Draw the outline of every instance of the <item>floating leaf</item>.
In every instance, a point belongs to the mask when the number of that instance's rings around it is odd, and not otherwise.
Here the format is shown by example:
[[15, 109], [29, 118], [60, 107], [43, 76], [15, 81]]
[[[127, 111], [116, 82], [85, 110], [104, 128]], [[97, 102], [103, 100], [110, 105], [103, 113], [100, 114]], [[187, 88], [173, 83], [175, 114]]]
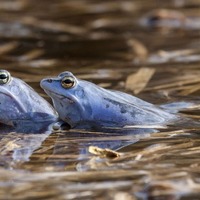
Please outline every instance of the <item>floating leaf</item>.
[[88, 151], [92, 154], [96, 155], [101, 157], [112, 158], [120, 157], [120, 154], [118, 152], [105, 148], [107, 149], [103, 149], [95, 146], [89, 146], [89, 147]]
[[132, 91], [136, 94], [140, 93], [146, 86], [148, 83], [150, 79], [151, 79], [155, 72], [155, 69], [153, 68], [144, 68], [146, 67], [139, 69], [138, 72], [135, 73], [128, 76], [126, 80], [125, 87], [127, 90], [131, 90]]

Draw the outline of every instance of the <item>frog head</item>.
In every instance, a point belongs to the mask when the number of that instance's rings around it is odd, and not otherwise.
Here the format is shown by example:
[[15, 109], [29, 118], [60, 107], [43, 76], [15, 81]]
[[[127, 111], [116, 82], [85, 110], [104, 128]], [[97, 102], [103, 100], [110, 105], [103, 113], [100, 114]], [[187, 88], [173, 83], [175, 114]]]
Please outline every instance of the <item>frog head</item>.
[[72, 127], [74, 127], [82, 121], [84, 121], [87, 117], [87, 116], [90, 112], [90, 101], [88, 98], [86, 86], [87, 88], [88, 86], [86, 81], [79, 80], [70, 72], [66, 71], [58, 75], [58, 77], [52, 78], [43, 79], [40, 84], [41, 86], [44, 90], [52, 99], [54, 106], [59, 114], [59, 116], [62, 120], [66, 122]]
[[26, 122], [39, 122], [51, 120], [53, 121], [57, 118], [57, 114], [48, 102], [41, 97], [29, 86], [25, 82], [20, 79], [11, 76], [9, 72], [5, 70], [0, 70], [0, 123], [9, 125], [14, 126], [18, 124], [18, 123], [22, 124]]

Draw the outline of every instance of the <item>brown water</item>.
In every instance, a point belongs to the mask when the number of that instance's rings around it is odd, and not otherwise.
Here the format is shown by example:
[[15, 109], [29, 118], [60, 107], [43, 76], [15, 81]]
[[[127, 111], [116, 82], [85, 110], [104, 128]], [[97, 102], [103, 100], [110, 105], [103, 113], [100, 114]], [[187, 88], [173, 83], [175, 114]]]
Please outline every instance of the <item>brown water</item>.
[[[144, 0], [137, 1], [123, 0], [92, 1], [88, 0], [45, 0], [41, 1], [21, 0], [0, 0], [0, 61], [1, 67], [10, 71], [12, 75], [23, 79], [42, 95], [49, 100], [39, 86], [39, 81], [45, 76], [55, 76], [66, 70], [71, 71], [80, 78], [91, 81], [104, 87], [128, 92], [152, 103], [164, 103], [176, 101], [191, 101], [198, 105], [200, 101], [200, 4], [199, 0], [172, 0], [168, 1]], [[116, 200], [155, 199], [200, 199], [200, 166], [199, 162], [200, 150], [200, 127], [192, 125], [192, 121], [199, 121], [199, 107], [185, 110], [185, 115], [191, 118], [191, 122], [187, 124], [174, 124], [172, 128], [162, 129], [157, 133], [124, 135], [116, 133], [100, 133], [74, 130], [55, 133], [49, 135], [25, 135], [12, 133], [1, 136], [0, 149], [1, 154], [0, 161], [0, 199], [112, 199]], [[89, 146], [96, 146], [116, 150], [120, 154], [115, 158], [103, 157], [92, 154], [88, 151]], [[127, 77], [135, 73], [132, 88], [127, 87]], [[161, 8], [169, 9], [169, 11], [154, 11], [152, 18], [152, 10]], [[145, 17], [149, 17], [150, 24], [145, 24]], [[141, 76], [146, 71], [146, 76]]]

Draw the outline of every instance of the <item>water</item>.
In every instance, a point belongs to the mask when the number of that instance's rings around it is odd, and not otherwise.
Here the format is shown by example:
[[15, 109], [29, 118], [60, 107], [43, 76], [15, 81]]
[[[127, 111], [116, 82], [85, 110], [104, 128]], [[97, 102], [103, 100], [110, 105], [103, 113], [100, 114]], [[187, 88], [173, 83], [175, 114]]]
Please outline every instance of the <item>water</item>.
[[[158, 128], [159, 132], [149, 131], [144, 130], [137, 134], [120, 134], [115, 131], [109, 133], [105, 132], [92, 132], [73, 130], [54, 133], [50, 135], [27, 135], [12, 133], [1, 136], [0, 149], [1, 154], [0, 181], [0, 199], [112, 199], [116, 200], [127, 199], [199, 199], [200, 181], [199, 170], [200, 136], [199, 125], [194, 125], [199, 119], [200, 69], [200, 51], [199, 47], [200, 25], [200, 4], [198, 0], [144, 1], [121, 0], [115, 1], [64, 0], [54, 1], [46, 0], [37, 2], [29, 0], [17, 0], [13, 1], [1, 0], [0, 5], [0, 67], [10, 71], [12, 75], [23, 79], [45, 98], [50, 101], [39, 86], [39, 82], [43, 77], [56, 76], [63, 71], [71, 71], [78, 77], [91, 81], [104, 87], [128, 92], [152, 103], [159, 104], [174, 102], [193, 102], [195, 106], [182, 112], [181, 116], [188, 117], [191, 121], [181, 121], [165, 129]], [[119, 157], [109, 158], [94, 155], [89, 152], [89, 146], [95, 146], [117, 150]], [[129, 75], [135, 73], [144, 68], [150, 69], [151, 75], [148, 79], [139, 75], [134, 78], [133, 88], [128, 88], [126, 80]], [[160, 8], [169, 10], [164, 12], [159, 12]], [[141, 23], [145, 19], [150, 24]]]

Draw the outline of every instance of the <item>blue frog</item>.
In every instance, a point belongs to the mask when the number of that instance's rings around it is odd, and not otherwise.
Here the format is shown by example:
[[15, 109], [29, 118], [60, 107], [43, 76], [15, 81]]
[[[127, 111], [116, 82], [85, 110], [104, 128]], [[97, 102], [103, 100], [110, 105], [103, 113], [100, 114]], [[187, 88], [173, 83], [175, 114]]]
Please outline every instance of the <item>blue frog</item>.
[[42, 133], [49, 130], [51, 124], [58, 120], [58, 115], [54, 108], [44, 99], [28, 85], [20, 79], [11, 76], [9, 72], [5, 70], [0, 70], [0, 132], [6, 132], [12, 131], [24, 133]]
[[175, 114], [168, 112], [164, 109], [142, 100], [138, 98], [123, 92], [105, 89], [87, 81], [76, 78], [71, 72], [66, 71], [58, 75], [59, 76], [55, 78], [47, 78], [42, 80], [40, 84], [46, 93], [52, 98], [53, 104], [59, 115], [61, 119], [69, 124], [71, 128], [91, 129], [112, 128], [121, 128], [129, 126], [138, 125], [145, 125], [149, 126], [156, 125], [162, 125], [167, 124], [177, 118]]

